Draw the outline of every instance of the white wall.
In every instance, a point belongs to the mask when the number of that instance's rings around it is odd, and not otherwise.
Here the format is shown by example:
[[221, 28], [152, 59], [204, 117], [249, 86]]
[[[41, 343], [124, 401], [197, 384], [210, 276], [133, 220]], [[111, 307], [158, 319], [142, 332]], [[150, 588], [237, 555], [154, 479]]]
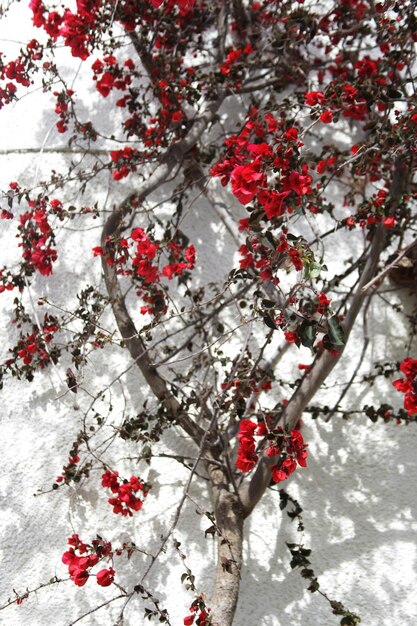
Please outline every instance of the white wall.
[[[417, 618], [415, 597], [416, 577], [417, 467], [415, 451], [417, 436], [414, 426], [374, 424], [361, 415], [348, 422], [335, 418], [330, 424], [305, 418], [303, 433], [310, 446], [308, 469], [298, 471], [286, 486], [305, 508], [305, 547], [312, 547], [312, 564], [324, 592], [361, 616], [365, 626], [414, 625]], [[54, 576], [67, 577], [61, 558], [68, 536], [75, 531], [88, 541], [97, 533], [117, 543], [129, 538], [149, 552], [159, 546], [159, 536], [168, 530], [187, 474], [175, 461], [159, 461], [148, 475], [155, 485], [142, 511], [131, 520], [114, 516], [103, 499], [98, 473], [83, 485], [33, 497], [39, 489], [48, 490], [66, 460], [70, 446], [81, 426], [82, 409], [88, 404], [87, 396], [80, 397], [77, 411], [63, 384], [66, 363], [38, 376], [32, 384], [9, 380], [1, 394], [1, 504], [0, 598], [3, 603], [15, 590], [21, 594]], [[235, 622], [237, 626], [322, 626], [340, 623], [321, 596], [310, 594], [297, 571], [290, 571], [286, 541], [299, 541], [294, 524], [279, 509], [278, 495], [270, 492], [248, 522], [245, 541], [246, 565], [243, 573], [240, 599]], [[46, 176], [51, 167], [65, 167], [65, 158], [56, 153], [14, 154], [15, 148], [56, 147], [66, 140], [52, 129], [55, 116], [47, 111], [43, 94], [36, 92], [0, 112], [2, 124], [0, 187], [4, 190], [10, 180], [32, 181]], [[115, 595], [113, 588], [101, 589], [92, 580], [81, 590], [69, 582], [41, 591], [24, 602], [0, 613], [0, 623], [23, 626], [66, 625], [85, 612]], [[36, 278], [32, 293], [49, 295], [64, 306], [73, 283], [100, 282], [100, 266], [88, 254], [93, 245], [98, 245], [99, 230], [87, 231], [80, 237], [64, 229], [58, 235], [60, 258], [53, 279]], [[199, 204], [185, 226], [199, 249], [204, 281], [222, 276], [235, 247], [207, 207]], [[192, 503], [187, 503], [174, 537], [180, 540], [199, 590], [210, 595], [214, 552], [213, 542], [202, 533], [210, 524], [206, 518], [196, 515]], [[150, 576], [148, 587], [170, 611], [173, 625], [181, 625], [193, 596], [180, 585], [181, 563], [170, 542], [167, 551]], [[375, 340], [370, 352], [373, 359], [403, 358], [408, 329], [391, 311], [382, 312], [377, 300], [371, 309], [369, 325]], [[87, 388], [96, 390], [126, 367], [125, 356], [116, 350], [104, 359], [101, 352], [93, 356], [93, 369], [86, 381]], [[354, 385], [345, 405], [360, 407], [367, 402], [393, 401], [400, 407], [401, 400], [388, 379], [365, 392], [363, 386]], [[15, 6], [9, 21], [2, 24], [0, 47], [14, 52], [17, 45], [5, 42], [11, 33], [23, 41], [30, 35], [25, 25], [30, 15], [24, 4]], [[137, 373], [130, 370], [126, 378], [126, 399], [116, 384], [111, 390], [115, 414], [131, 413], [140, 396]], [[4, 359], [16, 333], [10, 321], [11, 294], [2, 294], [0, 325], [1, 346], [0, 359]], [[335, 384], [348, 380], [359, 356], [362, 335], [358, 332], [332, 379]], [[1, 266], [13, 258], [13, 224], [1, 223]], [[98, 625], [113, 624], [120, 608], [119, 602], [90, 615], [84, 623]], [[136, 580], [144, 566], [140, 559], [116, 566], [120, 582]], [[133, 600], [125, 616], [127, 625], [142, 624], [143, 603]], [[205, 511], [209, 506], [200, 482], [194, 481], [191, 493]], [[91, 196], [104, 203], [109, 181], [103, 178]], [[169, 434], [167, 447], [187, 450], [179, 433]], [[336, 401], [340, 388], [336, 386], [322, 393], [322, 402]], [[306, 352], [299, 356], [294, 346], [289, 357], [295, 363], [306, 361]], [[128, 475], [135, 472], [135, 466], [127, 459], [120, 464]], [[83, 82], [79, 76], [74, 87], [82, 92]], [[135, 455], [133, 445], [121, 456]], [[97, 101], [83, 93], [90, 107]], [[206, 253], [200, 249], [204, 241], [208, 247]]]

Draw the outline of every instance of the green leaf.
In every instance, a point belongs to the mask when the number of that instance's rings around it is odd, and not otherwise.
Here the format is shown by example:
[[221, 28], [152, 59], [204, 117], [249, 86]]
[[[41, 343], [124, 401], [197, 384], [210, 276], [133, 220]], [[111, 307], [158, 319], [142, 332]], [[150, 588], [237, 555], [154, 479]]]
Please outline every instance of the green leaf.
[[344, 332], [338, 319], [337, 315], [336, 315], [327, 320], [328, 332], [329, 338], [332, 344], [338, 346], [344, 346], [345, 344]]
[[269, 245], [267, 246], [271, 247], [274, 251], [277, 245], [274, 237], [270, 231], [266, 231], [265, 233], [264, 231], [264, 236], [261, 240], [261, 242], [265, 245]]
[[305, 267], [305, 275], [306, 277], [311, 279], [315, 279], [319, 277], [322, 269], [321, 265], [318, 262], [314, 261], [310, 262], [312, 263], [306, 263], [304, 267]]
[[356, 626], [356, 625], [361, 623], [361, 618], [354, 614], [350, 613], [340, 621], [341, 626]]
[[401, 98], [404, 96], [403, 95], [400, 91], [396, 89], [392, 86], [388, 86], [387, 90], [387, 94], [389, 97], [390, 98], [394, 99]]
[[316, 336], [316, 332], [317, 324], [316, 322], [312, 322], [304, 321], [299, 328], [299, 337], [300, 335], [302, 345], [310, 348], [313, 347]]
[[213, 525], [211, 526], [205, 530], [205, 538], [207, 538], [207, 535], [212, 535], [214, 539], [214, 535], [216, 534], [216, 529], [214, 525]]
[[320, 586], [316, 578], [315, 581], [314, 579], [310, 585], [309, 584], [308, 591], [310, 591], [312, 593], [318, 591]]
[[263, 298], [265, 299], [262, 299], [262, 305], [266, 308], [272, 308], [276, 306], [276, 302], [268, 299]]
[[151, 447], [147, 444], [145, 444], [142, 448], [142, 458], [143, 458], [149, 466], [151, 462], [152, 452], [152, 451]]
[[274, 321], [271, 316], [267, 315], [268, 314], [263, 314], [262, 318], [265, 324], [266, 325], [270, 328], [274, 330], [278, 329]]

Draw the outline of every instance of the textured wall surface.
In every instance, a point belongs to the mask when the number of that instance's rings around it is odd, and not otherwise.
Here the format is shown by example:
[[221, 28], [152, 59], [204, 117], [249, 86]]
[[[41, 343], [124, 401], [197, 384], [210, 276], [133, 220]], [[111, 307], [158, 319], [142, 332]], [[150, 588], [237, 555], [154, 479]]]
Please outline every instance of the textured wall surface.
[[[304, 419], [303, 436], [310, 446], [308, 469], [297, 471], [286, 487], [305, 509], [303, 543], [312, 549], [311, 561], [323, 591], [360, 615], [365, 626], [411, 626], [417, 623], [416, 580], [417, 483], [416, 428], [371, 422], [362, 415], [346, 421], [335, 418], [329, 423]], [[152, 552], [170, 527], [187, 474], [175, 460], [159, 460], [148, 474], [155, 486], [139, 516], [129, 519], [116, 519], [97, 491], [98, 475], [79, 487], [50, 492], [51, 485], [65, 462], [89, 399], [82, 396], [76, 409], [63, 384], [66, 362], [38, 376], [32, 384], [9, 380], [1, 394], [1, 419], [0, 604], [16, 591], [21, 594], [56, 575], [65, 579], [67, 570], [60, 560], [68, 537], [73, 531], [88, 539], [97, 533], [116, 543], [131, 538], [142, 549]], [[320, 594], [310, 594], [298, 572], [290, 570], [286, 541], [300, 541], [295, 526], [279, 508], [278, 493], [269, 492], [246, 525], [245, 561], [236, 626], [330, 626], [340, 623]], [[69, 157], [52, 149], [62, 146], [64, 139], [55, 132], [52, 99], [35, 90], [15, 105], [1, 111], [0, 185], [3, 190], [12, 179], [31, 184], [48, 175], [51, 168], [63, 171]], [[116, 594], [112, 588], [101, 589], [92, 581], [79, 590], [70, 581], [42, 590], [23, 603], [0, 613], [0, 624], [22, 626], [66, 625]], [[36, 278], [32, 292], [50, 298], [66, 307], [75, 284], [100, 283], [100, 264], [91, 258], [90, 249], [99, 243], [99, 227], [76, 235], [64, 224], [58, 234], [59, 261], [52, 279]], [[205, 244], [199, 259], [202, 282], [222, 277], [233, 260], [235, 246], [209, 208], [197, 201], [183, 228], [198, 248]], [[196, 588], [210, 595], [214, 548], [211, 538], [204, 539], [204, 531], [210, 524], [204, 516], [196, 515], [194, 504], [187, 502], [175, 535], [196, 578]], [[193, 598], [181, 585], [182, 564], [170, 541], [166, 552], [150, 575], [148, 586], [172, 614], [172, 625], [179, 626]], [[374, 341], [369, 353], [374, 360], [403, 359], [408, 329], [395, 313], [374, 301], [367, 321]], [[337, 400], [341, 384], [349, 379], [359, 358], [363, 335], [360, 329], [351, 339], [350, 346], [319, 400], [330, 405]], [[125, 354], [115, 351], [107, 356], [93, 355], [92, 368], [85, 382], [92, 390], [109, 383], [128, 366]], [[0, 47], [16, 55], [20, 44], [11, 42], [11, 36], [24, 42], [31, 36], [29, 12], [22, 2], [0, 28]], [[124, 397], [117, 383], [107, 391], [103, 406], [111, 399], [114, 415], [132, 411], [140, 399], [143, 386], [135, 371], [127, 372]], [[370, 388], [354, 384], [343, 404], [354, 408], [386, 399], [400, 406], [401, 400], [388, 379]], [[89, 91], [76, 63], [63, 52], [70, 80], [92, 114], [106, 121], [106, 112], [97, 109], [97, 95]], [[6, 358], [16, 332], [9, 318], [12, 294], [1, 294], [0, 359]], [[0, 266], [14, 258], [13, 225], [1, 223]], [[97, 625], [114, 624], [121, 607], [117, 602], [87, 617], [85, 623]], [[97, 201], [102, 203], [118, 194], [105, 176], [81, 202]], [[121, 583], [138, 579], [142, 565], [140, 560], [120, 563]], [[309, 355], [291, 347], [285, 366], [286, 375], [295, 375], [297, 362], [305, 362]], [[142, 624], [143, 603], [133, 599], [126, 612], [126, 624]], [[206, 511], [210, 506], [200, 482], [195, 480], [190, 495]], [[180, 433], [171, 433], [167, 440], [168, 449], [188, 451]], [[125, 471], [133, 473], [136, 467], [126, 458], [123, 462]], [[120, 456], [135, 455], [133, 446]], [[337, 250], [327, 264], [337, 263]], [[370, 373], [365, 363], [363, 373]]]

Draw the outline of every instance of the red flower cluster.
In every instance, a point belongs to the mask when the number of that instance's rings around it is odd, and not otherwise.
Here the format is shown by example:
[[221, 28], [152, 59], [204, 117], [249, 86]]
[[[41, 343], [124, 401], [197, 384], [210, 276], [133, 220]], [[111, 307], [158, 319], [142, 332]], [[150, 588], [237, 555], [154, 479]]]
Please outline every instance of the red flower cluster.
[[193, 245], [189, 245], [185, 250], [184, 255], [185, 261], [180, 261], [183, 251], [181, 247], [174, 242], [170, 242], [168, 245], [171, 263], [163, 267], [161, 274], [170, 280], [175, 276], [181, 276], [184, 272], [184, 271], [193, 269], [195, 265], [196, 255], [195, 248]]
[[99, 58], [93, 63], [92, 67], [94, 74], [93, 79], [96, 80], [96, 88], [103, 97], [107, 97], [112, 90], [113, 89], [126, 90], [132, 82], [132, 72], [135, 67], [134, 63], [131, 59], [127, 59], [124, 64], [123, 68], [120, 67], [116, 59], [113, 55], [107, 55], [102, 62]]
[[[22, 359], [24, 366], [34, 365], [42, 369], [49, 363], [51, 359], [46, 349], [46, 345], [52, 341], [53, 336], [58, 330], [59, 326], [57, 320], [53, 317], [46, 314], [43, 321], [42, 333], [37, 326], [33, 326], [33, 331], [20, 337], [15, 348], [10, 349], [16, 359]], [[9, 365], [15, 360], [5, 362]]]
[[331, 300], [322, 292], [318, 292], [317, 297], [318, 303], [317, 312], [321, 314], [325, 314], [327, 312], [328, 308], [331, 303]]
[[135, 228], [131, 234], [131, 239], [137, 244], [134, 258], [132, 260], [132, 265], [135, 269], [137, 275], [141, 276], [146, 283], [153, 283], [158, 281], [159, 275], [158, 266], [151, 263], [151, 262], [155, 257], [159, 248], [159, 242], [153, 242], [142, 228]]
[[59, 92], [53, 92], [53, 94], [57, 99], [57, 103], [55, 107], [55, 112], [59, 115], [59, 119], [56, 125], [58, 132], [62, 134], [68, 129], [68, 124], [70, 117], [70, 107], [71, 99], [74, 94], [74, 91], [70, 89]]
[[116, 514], [120, 513], [124, 516], [133, 516], [132, 511], [139, 511], [143, 505], [143, 501], [135, 495], [138, 491], [142, 492], [142, 498], [146, 497], [150, 489], [150, 485], [147, 484], [138, 477], [133, 476], [128, 480], [119, 481], [119, 476], [118, 472], [111, 472], [107, 469], [102, 476], [102, 486], [111, 490], [116, 496], [108, 499], [109, 504], [113, 505], [113, 512]]
[[[184, 246], [185, 240], [179, 236], [179, 243], [171, 240], [165, 245], [155, 240], [143, 229], [139, 227], [132, 230], [130, 237], [116, 241], [107, 239], [105, 249], [100, 245], [93, 248], [94, 256], [102, 256], [106, 258], [106, 263], [113, 266], [117, 265], [121, 266], [118, 272], [124, 275], [134, 275], [139, 283], [139, 288], [136, 293], [143, 299], [146, 305], [140, 308], [141, 313], [158, 314], [164, 313], [167, 308], [164, 291], [157, 286], [163, 276], [170, 280], [174, 278], [183, 276], [185, 272], [194, 269], [196, 258], [196, 251], [193, 245]], [[159, 269], [159, 262], [164, 250], [167, 254], [169, 262]], [[123, 268], [131, 258], [132, 269]], [[129, 256], [129, 248], [136, 244], [133, 255]]]
[[76, 454], [71, 453], [73, 455], [68, 457], [68, 464], [64, 466], [61, 475], [57, 476], [56, 483], [60, 483], [65, 481], [67, 485], [77, 474], [77, 465], [80, 461], [80, 457]]
[[77, 11], [74, 14], [70, 9], [65, 9], [64, 14], [60, 15], [57, 11], [48, 12], [42, 1], [43, 0], [30, 0], [29, 6], [33, 13], [33, 24], [39, 28], [43, 28], [50, 37], [55, 41], [60, 36], [64, 38], [64, 44], [70, 48], [73, 56], [85, 60], [89, 55], [89, 45], [94, 36], [94, 31], [98, 18], [98, 12], [101, 6], [101, 0], [76, 0]]
[[255, 159], [255, 162], [249, 164], [236, 166], [233, 170], [231, 175], [232, 191], [235, 196], [241, 203], [245, 205], [252, 201], [255, 196], [258, 192], [260, 188], [266, 185], [266, 178], [260, 171], [262, 163], [260, 159]]
[[12, 291], [15, 287], [15, 285], [13, 281], [13, 276], [11, 272], [9, 271], [5, 271], [5, 267], [4, 269], [0, 269], [0, 293], [2, 293], [6, 291]]
[[285, 455], [285, 459], [281, 460], [271, 468], [272, 476], [273, 481], [277, 483], [288, 478], [295, 470], [298, 464], [302, 467], [306, 467], [307, 451], [308, 444], [305, 444], [301, 433], [297, 430], [292, 430], [290, 436], [278, 437], [277, 445], [270, 446], [265, 453], [269, 456]]
[[[286, 435], [280, 427], [278, 433], [275, 439], [271, 441], [272, 434], [268, 436], [269, 445], [265, 451], [265, 454], [270, 457], [280, 456], [280, 461], [271, 468], [272, 478], [274, 482], [279, 482], [289, 477], [296, 470], [297, 464], [306, 468], [307, 450], [308, 445], [304, 443], [301, 433], [297, 430], [292, 430], [290, 435]], [[260, 436], [264, 436], [268, 434], [268, 429], [264, 423], [256, 424], [249, 420], [243, 419], [240, 423], [240, 429], [238, 434], [239, 444], [236, 466], [240, 471], [247, 472], [253, 469], [258, 459], [256, 451], [255, 435]]]
[[275, 250], [271, 246], [260, 243], [259, 238], [255, 235], [248, 236], [246, 245], [240, 246], [239, 251], [243, 258], [240, 262], [240, 268], [254, 268], [259, 271], [259, 277], [263, 280], [272, 282], [277, 285], [279, 280], [273, 271], [283, 266], [283, 258], [282, 253], [286, 255], [288, 259], [287, 268], [290, 264], [298, 271], [302, 270], [304, 265], [300, 251], [295, 247], [289, 245], [287, 240], [285, 227], [277, 240], [277, 244]]
[[132, 160], [135, 156], [138, 151], [128, 146], [120, 150], [115, 150], [110, 153], [111, 159], [117, 165], [118, 169], [113, 172], [112, 176], [114, 180], [120, 180], [125, 177], [127, 177], [129, 173], [136, 170], [136, 166]]
[[248, 44], [242, 49], [232, 49], [228, 54], [224, 63], [220, 66], [220, 71], [222, 75], [227, 77], [235, 71], [237, 62], [240, 60], [240, 66], [244, 67], [246, 61], [245, 57], [253, 52], [252, 44]]
[[301, 271], [303, 268], [303, 261], [300, 253], [298, 249], [294, 247], [290, 247], [288, 251], [288, 255], [291, 262], [294, 267], [297, 271]]
[[25, 262], [26, 268], [26, 272], [29, 276], [35, 270], [46, 276], [52, 274], [52, 264], [57, 260], [57, 251], [52, 247], [53, 241], [53, 233], [48, 221], [46, 200], [41, 198], [34, 201], [29, 201], [28, 204], [31, 209], [20, 216], [18, 231], [19, 229], [22, 242], [17, 245], [23, 248], [22, 256]]
[[17, 90], [16, 86], [12, 82], [8, 82], [5, 86], [0, 88], [0, 110], [5, 104], [9, 104], [15, 98], [15, 94]]
[[[266, 220], [278, 219], [286, 213], [291, 213], [294, 209], [303, 205], [304, 197], [313, 195], [312, 178], [309, 172], [309, 166], [305, 163], [301, 163], [298, 157], [299, 149], [303, 144], [299, 139], [299, 128], [289, 125], [283, 117], [277, 121], [270, 112], [261, 117], [257, 109], [253, 107], [243, 129], [239, 134], [228, 138], [225, 142], [227, 153], [224, 158], [213, 166], [210, 171], [212, 177], [221, 177], [221, 183], [224, 187], [230, 181], [233, 194], [241, 204], [257, 203], [264, 211]], [[241, 222], [241, 229], [252, 230], [252, 221], [250, 217]], [[253, 225], [259, 232], [259, 213], [254, 211]], [[293, 264], [299, 269], [303, 267], [298, 258]], [[266, 267], [261, 268], [266, 280], [272, 279], [265, 272]]]
[[258, 456], [256, 453], [256, 447], [254, 435], [258, 425], [252, 422], [251, 420], [244, 419], [240, 421], [238, 437], [239, 442], [238, 455], [236, 462], [236, 467], [243, 472], [248, 472], [253, 468], [258, 460]]
[[270, 191], [264, 190], [261, 189], [258, 194], [258, 199], [263, 208], [268, 219], [272, 219], [280, 216], [284, 214], [286, 209], [285, 200], [290, 194], [290, 191], [284, 191], [280, 193], [274, 190]]
[[26, 64], [22, 58], [19, 57], [15, 60], [13, 60], [6, 64], [1, 70], [0, 76], [2, 79], [5, 77], [16, 82], [16, 83], [21, 84], [27, 88], [30, 84], [30, 80], [27, 75], [27, 69]]
[[326, 172], [326, 170], [331, 171], [333, 171], [333, 169], [336, 163], [337, 157], [336, 155], [332, 156], [328, 157], [330, 158], [320, 160], [317, 164], [316, 168], [316, 172], [320, 174], [322, 174]]
[[417, 360], [407, 357], [400, 365], [400, 372], [405, 375], [405, 380], [402, 378], [398, 379], [393, 382], [394, 387], [399, 391], [405, 394], [404, 397], [404, 407], [410, 416], [416, 414], [417, 414]]
[[[113, 556], [112, 546], [110, 542], [106, 542], [101, 539], [94, 540], [91, 545], [82, 542], [77, 534], [73, 534], [68, 540], [68, 544], [72, 547], [62, 555], [62, 562], [68, 566], [70, 577], [74, 584], [80, 587], [85, 585], [91, 575], [90, 570], [103, 558]], [[96, 575], [96, 581], [101, 586], [108, 586], [113, 583], [115, 572], [111, 566], [110, 568], [100, 570]], [[78, 551], [78, 556], [75, 551]]]
[[[0, 90], [0, 109], [6, 104], [14, 100], [17, 89], [17, 85], [21, 85], [27, 87], [31, 85], [30, 74], [31, 70], [36, 72], [37, 68], [34, 62], [42, 60], [43, 54], [43, 47], [37, 40], [33, 39], [27, 44], [26, 49], [21, 48], [21, 53], [19, 57], [6, 63], [2, 60], [0, 64], [0, 80], [9, 80]], [[0, 52], [0, 57], [3, 55]]]
[[35, 334], [33, 333], [27, 336], [26, 340], [21, 340], [17, 354], [18, 354], [19, 358], [23, 359], [24, 364], [27, 365], [31, 363], [32, 359], [32, 355], [37, 352], [38, 348], [36, 341]]
[[[342, 63], [342, 58], [339, 58], [335, 64], [329, 67], [334, 79], [327, 88], [325, 94], [321, 91], [312, 91], [305, 94], [305, 105], [314, 107], [318, 105], [321, 107], [326, 106], [330, 108], [321, 112], [320, 119], [325, 122], [331, 121], [332, 111], [341, 111], [343, 116], [354, 120], [365, 121], [370, 109], [368, 104], [367, 91], [371, 83], [375, 92], [374, 98], [378, 112], [386, 109], [385, 101], [390, 89], [398, 74], [404, 67], [403, 61], [399, 60], [395, 63], [388, 63], [381, 57], [371, 59], [368, 54], [356, 61], [351, 69], [350, 80], [355, 82], [355, 86], [347, 82], [348, 75]], [[385, 43], [380, 46], [382, 52], [389, 53], [390, 45]]]
[[206, 606], [202, 596], [200, 595], [194, 600], [189, 609], [192, 613], [191, 615], [185, 617], [183, 621], [184, 626], [190, 626], [194, 624], [194, 622], [196, 626], [208, 626], [210, 614], [210, 608], [206, 608]]

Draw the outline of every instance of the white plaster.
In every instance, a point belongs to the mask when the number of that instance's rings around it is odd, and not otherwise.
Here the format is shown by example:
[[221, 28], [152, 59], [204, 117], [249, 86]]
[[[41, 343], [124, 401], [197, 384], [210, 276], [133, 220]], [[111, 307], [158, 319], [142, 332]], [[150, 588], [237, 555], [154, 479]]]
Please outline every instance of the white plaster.
[[[370, 422], [362, 415], [345, 422], [335, 419], [330, 423], [305, 419], [303, 433], [311, 448], [307, 469], [298, 471], [287, 486], [305, 509], [305, 545], [312, 548], [312, 564], [325, 593], [361, 615], [364, 626], [413, 626], [417, 621], [416, 572], [417, 466], [415, 452], [417, 437], [415, 428]], [[97, 475], [78, 487], [34, 497], [39, 488], [47, 490], [60, 472], [80, 425], [80, 417], [89, 400], [84, 396], [78, 400], [81, 410], [74, 410], [73, 398], [62, 394], [65, 363], [38, 376], [32, 384], [10, 380], [1, 394], [1, 561], [0, 599], [4, 602], [14, 589], [21, 593], [55, 576], [66, 577], [66, 569], [60, 561], [69, 535], [77, 531], [86, 541], [98, 533], [116, 543], [130, 539], [146, 550], [153, 551], [169, 527], [188, 473], [173, 460], [159, 460], [148, 472], [154, 487], [139, 515], [130, 520], [114, 516], [101, 496]], [[237, 626], [328, 626], [339, 623], [322, 597], [306, 592], [306, 584], [297, 571], [290, 571], [286, 541], [300, 541], [294, 525], [279, 509], [278, 494], [270, 492], [248, 521], [245, 541], [246, 565], [242, 577], [241, 593], [235, 621]], [[113, 596], [113, 589], [102, 589], [91, 581], [81, 590], [69, 582], [39, 592], [24, 603], [0, 613], [0, 623], [10, 626], [62, 626]], [[36, 278], [32, 293], [50, 295], [64, 307], [70, 296], [66, 287], [100, 280], [100, 268], [87, 253], [99, 241], [98, 229], [76, 234], [63, 226], [58, 238], [60, 254], [56, 274], [50, 279]], [[36, 91], [2, 112], [2, 149], [61, 145], [64, 140], [53, 129], [52, 99]], [[198, 243], [202, 283], [222, 277], [234, 260], [235, 246], [207, 206], [199, 203], [184, 224], [191, 238]], [[215, 552], [212, 539], [202, 532], [211, 524], [188, 501], [175, 534], [187, 556], [186, 562], [196, 576], [197, 588], [210, 596]], [[169, 610], [173, 624], [180, 625], [193, 598], [179, 582], [183, 569], [170, 541], [166, 553], [152, 572], [147, 586]], [[375, 339], [370, 355], [373, 359], [402, 358], [408, 328], [392, 311], [373, 306], [370, 315]], [[66, 159], [45, 153], [40, 157], [17, 155], [1, 156], [0, 186], [3, 190], [10, 180], [32, 181], [37, 169], [46, 177], [50, 167], [64, 168]], [[91, 390], [108, 383], [129, 364], [117, 348], [92, 355], [92, 367], [85, 382]], [[133, 410], [142, 389], [137, 374], [130, 370], [125, 377], [125, 400], [117, 384], [106, 392], [105, 412], [110, 396], [116, 421]], [[349, 379], [359, 354], [361, 331], [353, 334], [348, 354], [320, 395], [320, 401], [333, 405], [341, 388], [336, 385]], [[344, 403], [357, 407], [382, 397], [401, 405], [388, 379], [368, 389], [353, 387]], [[11, 23], [22, 41], [32, 37], [26, 5], [16, 5], [0, 35], [0, 44], [5, 51]], [[15, 331], [8, 318], [13, 294], [2, 294], [0, 323], [1, 359], [5, 359]], [[144, 558], [116, 564], [120, 584], [136, 581], [144, 566]], [[283, 365], [283, 375], [289, 379], [296, 371], [294, 363], [308, 362], [310, 351], [291, 348]], [[84, 623], [99, 626], [114, 623], [120, 607], [118, 603], [91, 615]], [[13, 259], [12, 225], [1, 223], [1, 265]], [[78, 89], [94, 109], [100, 99], [83, 89], [82, 79], [67, 52], [66, 63]], [[126, 613], [126, 626], [142, 624], [143, 603], [135, 599]], [[109, 188], [116, 194], [115, 185], [105, 177], [86, 200], [104, 202]], [[202, 510], [211, 510], [203, 484], [194, 479], [191, 494]], [[186, 453], [188, 446], [178, 431], [168, 435], [165, 448]], [[116, 443], [114, 456], [134, 456], [135, 448]], [[135, 467], [127, 459], [118, 465], [120, 472], [134, 473]], [[340, 268], [330, 251], [326, 261], [331, 273]]]

